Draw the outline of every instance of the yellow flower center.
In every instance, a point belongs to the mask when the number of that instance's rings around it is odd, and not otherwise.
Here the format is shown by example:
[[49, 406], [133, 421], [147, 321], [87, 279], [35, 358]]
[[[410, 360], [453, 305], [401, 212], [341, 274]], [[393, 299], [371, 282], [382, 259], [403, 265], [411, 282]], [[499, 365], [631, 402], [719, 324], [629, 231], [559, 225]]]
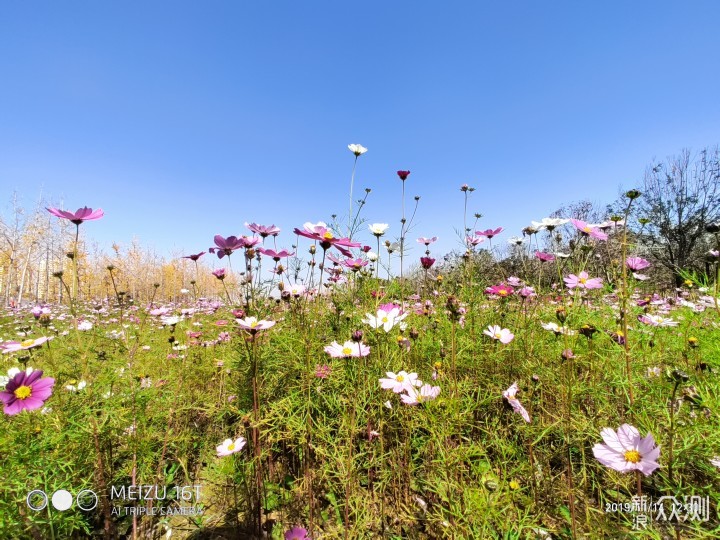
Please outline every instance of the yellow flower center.
[[382, 318], [382, 321], [383, 323], [387, 323], [388, 321], [388, 317], [386, 316]]
[[32, 396], [32, 388], [26, 385], [22, 385], [15, 389], [14, 394], [17, 399], [24, 400]]
[[352, 350], [348, 347], [344, 347], [342, 350], [343, 354], [346, 355], [350, 355], [352, 354]]
[[641, 457], [640, 453], [636, 450], [628, 450], [630, 451], [626, 451], [624, 455], [626, 462], [634, 463], [638, 463], [641, 461]]
[[228, 445], [227, 448], [228, 451], [233, 451], [235, 449], [235, 445], [236, 444], [232, 443]]
[[588, 226], [585, 227], [581, 230], [586, 233], [590, 233], [592, 232], [592, 228]]
[[496, 339], [500, 339], [502, 336], [501, 332], [495, 332], [494, 336]]
[[253, 321], [250, 323], [250, 327], [253, 328], [255, 328], [258, 324], [258, 322], [257, 321]]
[[327, 231], [323, 234], [323, 238], [327, 240], [329, 240], [333, 239], [333, 236], [331, 232], [330, 231]]
[[587, 278], [581, 278], [583, 277], [579, 278], [579, 282], [582, 284], [585, 284], [587, 282]]
[[504, 289], [502, 289], [498, 291], [498, 294], [501, 296], [506, 296], [508, 293], [508, 291]]
[[400, 375], [399, 374], [396, 378], [396, 381], [399, 382], [403, 382], [404, 380], [404, 376]]
[[21, 346], [24, 347], [28, 347], [34, 344], [35, 340], [31, 339], [21, 342]]

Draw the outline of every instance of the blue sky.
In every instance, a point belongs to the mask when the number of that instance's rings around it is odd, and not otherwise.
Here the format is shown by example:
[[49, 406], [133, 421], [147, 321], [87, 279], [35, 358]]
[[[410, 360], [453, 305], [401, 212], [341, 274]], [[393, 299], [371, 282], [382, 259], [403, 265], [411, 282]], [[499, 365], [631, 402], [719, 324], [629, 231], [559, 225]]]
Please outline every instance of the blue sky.
[[0, 6], [0, 181], [4, 207], [15, 189], [28, 208], [42, 195], [73, 210], [80, 206], [103, 207], [107, 217], [88, 225], [86, 232], [104, 246], [134, 238], [164, 254], [199, 251], [211, 246], [213, 235], [245, 234], [245, 220], [281, 226], [280, 247], [294, 243], [291, 228], [346, 213], [353, 156], [346, 146], [357, 142], [370, 149], [358, 162], [356, 196], [367, 186], [373, 190], [363, 215], [371, 222], [388, 222], [394, 235], [399, 233], [401, 184], [394, 171], [410, 168], [406, 197], [421, 196], [414, 236], [440, 236], [435, 255], [457, 247], [454, 229], [462, 228], [463, 182], [475, 187], [468, 210], [484, 214], [479, 228], [505, 226], [502, 240], [565, 203], [585, 198], [604, 203], [614, 200], [619, 188], [639, 185], [646, 165], [688, 147], [695, 150], [720, 142], [720, 73], [714, 68], [720, 48], [719, 2], [256, 2], [3, 2]]

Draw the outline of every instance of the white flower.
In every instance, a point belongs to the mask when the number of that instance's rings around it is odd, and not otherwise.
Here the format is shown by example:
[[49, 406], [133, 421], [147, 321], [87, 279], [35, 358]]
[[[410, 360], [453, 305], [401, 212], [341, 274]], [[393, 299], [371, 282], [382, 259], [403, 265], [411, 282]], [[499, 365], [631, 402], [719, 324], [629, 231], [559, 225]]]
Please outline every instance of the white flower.
[[182, 320], [181, 317], [177, 316], [161, 316], [161, 321], [163, 325], [168, 326], [173, 326], [180, 322]]
[[424, 384], [419, 390], [414, 387], [407, 388], [407, 393], [400, 396], [404, 404], [411, 405], [415, 405], [435, 399], [440, 393], [440, 386], [432, 386], [428, 384]]
[[400, 243], [398, 242], [393, 242], [385, 245], [389, 253], [391, 253], [400, 249]]
[[367, 148], [366, 148], [359, 144], [349, 144], [348, 147], [349, 150], [354, 153], [356, 157], [361, 155], [367, 152]]
[[369, 261], [374, 262], [376, 262], [378, 259], [378, 254], [372, 251], [369, 251], [366, 255]]
[[372, 234], [379, 237], [385, 234], [389, 227], [389, 225], [384, 223], [376, 223], [368, 225]]
[[84, 320], [78, 324], [77, 329], [81, 331], [86, 331], [92, 329], [93, 325], [90, 321]]
[[184, 295], [189, 293], [190, 291], [188, 289], [184, 288], [183, 287], [180, 291], [180, 293]]
[[515, 236], [512, 237], [508, 239], [508, 244], [519, 246], [523, 244], [525, 239]]
[[216, 448], [218, 457], [222, 457], [227, 456], [240, 451], [245, 445], [246, 441], [244, 437], [240, 436], [234, 441], [231, 439], [226, 439]]
[[532, 227], [538, 230], [545, 229], [552, 230], [557, 227], [565, 224], [569, 222], [569, 219], [556, 218], [552, 218], [546, 217], [539, 222], [535, 221], [531, 221]]
[[[80, 381], [79, 383], [75, 384], [69, 384], [65, 387], [67, 390], [75, 392], [81, 390], [85, 388], [87, 384], [85, 381]], [[76, 383], [76, 381], [69, 381], [72, 383]]]
[[362, 322], [367, 324], [376, 329], [382, 326], [385, 332], [389, 332], [395, 325], [407, 317], [407, 313], [400, 314], [400, 309], [396, 307], [387, 312], [381, 309], [378, 309], [376, 317], [369, 313], [368, 312]]
[[386, 372], [387, 378], [378, 379], [383, 389], [391, 390], [395, 393], [400, 393], [404, 391], [411, 392], [414, 388], [422, 385], [422, 381], [418, 380], [418, 373], [408, 373], [403, 370], [396, 374], [393, 372]]
[[569, 336], [571, 335], [575, 335], [575, 331], [568, 328], [564, 326], [560, 326], [554, 322], [550, 322], [548, 323], [541, 323], [541, 326], [545, 329], [553, 332], [558, 335], [564, 334]]

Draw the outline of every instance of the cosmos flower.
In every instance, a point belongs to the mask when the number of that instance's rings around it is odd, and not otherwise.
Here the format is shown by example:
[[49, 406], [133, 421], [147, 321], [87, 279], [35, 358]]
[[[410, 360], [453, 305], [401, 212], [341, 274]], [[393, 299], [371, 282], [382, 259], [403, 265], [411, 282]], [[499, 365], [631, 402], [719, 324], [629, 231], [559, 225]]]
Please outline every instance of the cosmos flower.
[[263, 320], [259, 320], [255, 317], [247, 317], [243, 319], [238, 318], [236, 321], [241, 328], [253, 334], [254, 334], [258, 331], [268, 329], [274, 326], [276, 323], [275, 321]]
[[213, 247], [209, 248], [209, 252], [217, 254], [218, 258], [222, 258], [227, 255], [230, 256], [234, 251], [245, 248], [243, 240], [235, 236], [230, 236], [226, 238], [215, 234], [214, 241], [217, 247]]
[[407, 389], [407, 393], [400, 396], [404, 404], [413, 406], [422, 403], [435, 399], [439, 394], [441, 390], [439, 386], [432, 386], [429, 384], [424, 384], [419, 389], [415, 387], [411, 387]]
[[349, 268], [353, 271], [356, 272], [369, 264], [370, 263], [366, 260], [358, 258], [352, 259], [354, 258], [349, 258], [342, 261], [343, 266]]
[[644, 324], [651, 326], [666, 327], [671, 327], [678, 326], [679, 323], [670, 318], [659, 316], [661, 315], [653, 315], [647, 314], [638, 316], [638, 320]]
[[294, 527], [284, 533], [284, 540], [311, 540], [306, 529], [302, 527]]
[[397, 173], [398, 177], [403, 181], [405, 181], [411, 172], [408, 170], [398, 170]]
[[567, 287], [571, 289], [576, 287], [586, 289], [598, 289], [602, 287], [602, 278], [589, 278], [588, 272], [582, 271], [577, 275], [571, 274], [564, 278], [564, 281]]
[[349, 341], [345, 341], [343, 345], [341, 345], [336, 341], [334, 341], [323, 349], [333, 358], [362, 357], [369, 355], [370, 351], [370, 347], [359, 342]]
[[105, 215], [102, 209], [92, 210], [92, 208], [85, 207], [78, 209], [74, 214], [68, 211], [56, 209], [52, 207], [48, 207], [47, 210], [52, 214], [60, 218], [67, 219], [78, 226], [85, 221], [96, 220], [101, 218]]
[[199, 260], [199, 258], [203, 256], [206, 252], [202, 251], [202, 252], [196, 254], [192, 254], [187, 256], [183, 256], [182, 258], [187, 258], [193, 261], [195, 261]]
[[395, 393], [400, 393], [404, 391], [411, 392], [414, 388], [422, 385], [422, 381], [418, 380], [418, 373], [408, 373], [403, 370], [398, 373], [390, 372], [386, 372], [387, 378], [378, 379], [381, 385], [381, 388], [391, 390]]
[[659, 456], [660, 448], [655, 446], [655, 440], [649, 432], [645, 438], [641, 438], [638, 429], [628, 424], [623, 424], [616, 432], [609, 428], [605, 428], [600, 432], [605, 444], [596, 444], [593, 448], [593, 454], [601, 464], [623, 473], [638, 470], [647, 476], [661, 466], [656, 462]]
[[369, 225], [370, 232], [374, 235], [378, 237], [383, 236], [388, 229], [390, 225], [383, 223], [375, 223]]
[[320, 222], [313, 224], [308, 222], [303, 225], [303, 231], [297, 228], [293, 229], [295, 234], [317, 241], [324, 250], [334, 247], [338, 249], [345, 257], [352, 257], [352, 253], [346, 248], [353, 247], [359, 247], [362, 245], [358, 242], [353, 242], [347, 238], [336, 238], [324, 222]]
[[438, 238], [439, 237], [435, 236], [431, 238], [429, 238], [421, 237], [417, 239], [417, 242], [426, 245], [424, 246], [429, 246], [430, 244], [435, 242]]
[[226, 271], [224, 268], [220, 268], [212, 272], [212, 273], [216, 278], [220, 280], [224, 280], [226, 276]]
[[281, 229], [273, 224], [269, 226], [260, 225], [256, 223], [247, 223], [246, 221], [245, 225], [248, 229], [264, 238], [271, 236], [276, 236], [280, 233]]
[[504, 344], [510, 343], [514, 338], [514, 334], [511, 333], [509, 329], [501, 329], [501, 327], [497, 325], [490, 325], [487, 329], [483, 331], [484, 334], [494, 339], [499, 341]]
[[557, 227], [568, 223], [569, 219], [556, 218], [552, 218], [546, 217], [539, 222], [535, 221], [531, 221], [532, 227], [538, 230], [545, 229], [549, 231], [553, 230]]
[[484, 292], [487, 294], [492, 295], [503, 297], [508, 297], [512, 295], [514, 291], [513, 287], [503, 284], [498, 285], [487, 287]]
[[436, 260], [434, 258], [426, 257], [420, 257], [420, 262], [423, 268], [427, 270], [428, 269], [432, 267]]
[[596, 226], [590, 225], [583, 221], [576, 219], [570, 219], [572, 223], [581, 234], [600, 240], [608, 240], [608, 235], [599, 230]]
[[541, 261], [542, 262], [550, 262], [555, 260], [555, 256], [552, 254], [544, 252], [536, 251], [535, 252], [535, 257]]
[[357, 157], [367, 152], [367, 148], [366, 148], [359, 144], [348, 144], [348, 149]]
[[517, 382], [514, 382], [509, 388], [502, 393], [503, 397], [507, 400], [507, 402], [513, 409], [516, 413], [520, 414], [527, 423], [531, 422], [529, 414], [517, 398], [516, 395], [518, 391], [518, 387]]
[[45, 401], [51, 396], [53, 387], [56, 381], [52, 378], [41, 378], [43, 374], [43, 370], [35, 370], [28, 373], [27, 370], [18, 372], [7, 383], [4, 391], [0, 392], [0, 399], [4, 404], [4, 413], [8, 415], [13, 415], [17, 414], [23, 410], [34, 410], [42, 407]]
[[640, 257], [628, 257], [626, 260], [626, 264], [629, 269], [636, 272], [647, 268], [651, 266], [650, 262]]
[[27, 350], [32, 348], [37, 347], [50, 340], [54, 338], [48, 337], [43, 336], [38, 338], [25, 340], [23, 342], [9, 341], [0, 343], [0, 347], [3, 353], [7, 353], [14, 352], [21, 350]]
[[224, 440], [221, 444], [217, 446], [217, 456], [222, 457], [227, 456], [240, 451], [245, 446], [246, 442], [245, 437], [240, 436], [236, 440], [228, 439]]
[[503, 227], [499, 227], [495, 229], [489, 229], [482, 231], [475, 231], [475, 235], [477, 236], [486, 237], [489, 239], [491, 239], [495, 236], [501, 233], [504, 229]]
[[385, 332], [389, 332], [395, 325], [407, 317], [408, 313], [400, 313], [400, 307], [394, 307], [388, 311], [382, 309], [378, 309], [376, 316], [369, 313], [368, 312], [362, 322], [367, 324], [376, 329], [382, 326]]
[[557, 335], [566, 335], [570, 336], [575, 334], [575, 331], [568, 328], [564, 326], [560, 326], [554, 322], [547, 323], [541, 323], [541, 326], [545, 329], [553, 332]]
[[485, 237], [474, 235], [476, 236], [466, 236], [466, 243], [468, 247], [474, 247], [485, 241]]
[[289, 252], [285, 250], [276, 251], [271, 249], [261, 247], [257, 249], [262, 254], [272, 258], [276, 262], [280, 262], [281, 258], [285, 258], [294, 256], [295, 252]]

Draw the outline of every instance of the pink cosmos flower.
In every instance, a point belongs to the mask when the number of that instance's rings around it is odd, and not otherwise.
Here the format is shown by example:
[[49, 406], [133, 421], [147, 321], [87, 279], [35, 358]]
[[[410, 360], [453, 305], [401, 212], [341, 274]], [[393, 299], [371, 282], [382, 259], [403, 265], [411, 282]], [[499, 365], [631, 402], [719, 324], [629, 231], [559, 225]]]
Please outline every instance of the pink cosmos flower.
[[501, 327], [497, 325], [490, 325], [487, 329], [483, 331], [484, 334], [494, 339], [499, 341], [504, 344], [510, 343], [514, 338], [514, 334], [511, 333], [509, 329], [501, 329]]
[[316, 366], [315, 375], [318, 378], [325, 379], [327, 378], [332, 374], [332, 367], [326, 364]]
[[332, 343], [324, 348], [324, 351], [334, 358], [361, 357], [369, 355], [370, 351], [370, 347], [359, 342], [347, 341], [341, 346], [337, 341], [333, 341]]
[[182, 258], [187, 258], [193, 261], [195, 261], [199, 260], [199, 258], [203, 256], [206, 252], [201, 252], [196, 254], [192, 254], [187, 256], [183, 256]]
[[18, 373], [12, 377], [7, 384], [4, 391], [0, 392], [0, 399], [4, 404], [4, 413], [8, 415], [15, 415], [19, 413], [23, 410], [34, 410], [42, 407], [45, 401], [51, 396], [53, 387], [56, 381], [52, 378], [41, 378], [43, 374], [43, 370], [36, 370], [29, 373], [25, 370]]
[[626, 264], [629, 269], [635, 272], [645, 269], [651, 266], [650, 262], [640, 257], [628, 257], [626, 260]]
[[289, 252], [286, 250], [275, 251], [275, 250], [260, 247], [258, 250], [262, 254], [272, 258], [275, 262], [279, 262], [283, 258], [290, 257], [294, 256], [295, 252]]
[[352, 271], [356, 272], [369, 264], [369, 261], [357, 258], [358, 259], [348, 258], [342, 262], [343, 266], [350, 268]]
[[216, 278], [220, 280], [224, 280], [226, 276], [226, 272], [224, 268], [220, 268], [212, 272], [212, 273]]
[[656, 462], [659, 456], [660, 448], [655, 446], [655, 440], [649, 432], [645, 438], [641, 438], [638, 429], [628, 424], [623, 424], [616, 432], [609, 428], [605, 428], [600, 432], [605, 444], [596, 444], [593, 448], [594, 455], [601, 464], [623, 473], [638, 470], [647, 476], [661, 466]]
[[233, 251], [241, 249], [245, 247], [243, 240], [235, 236], [230, 236], [226, 238], [216, 234], [214, 241], [217, 247], [213, 247], [209, 248], [210, 253], [217, 253], [218, 258], [222, 258], [227, 255], [227, 256], [231, 255]]
[[638, 320], [644, 324], [651, 326], [665, 327], [669, 327], [678, 326], [679, 323], [670, 318], [659, 316], [661, 315], [638, 315]]
[[579, 232], [585, 236], [589, 236], [601, 240], [608, 240], [608, 235], [604, 233], [598, 228], [594, 226], [590, 225], [583, 221], [576, 219], [571, 219], [572, 224], [574, 225]]
[[421, 257], [420, 260], [422, 267], [427, 270], [431, 268], [435, 262], [436, 261], [434, 258], [426, 257]]
[[410, 387], [407, 391], [407, 393], [400, 396], [403, 403], [413, 406], [422, 403], [435, 399], [439, 394], [441, 390], [439, 386], [432, 386], [429, 384], [425, 384], [418, 389], [414, 387]]
[[431, 238], [429, 238], [421, 237], [417, 239], [417, 242], [426, 245], [424, 246], [429, 246], [430, 244], [435, 242], [438, 238], [439, 237], [435, 236]]
[[500, 234], [504, 229], [503, 227], [499, 227], [495, 229], [489, 229], [482, 231], [475, 231], [475, 235], [478, 236], [482, 237], [486, 237], [489, 239], [491, 239], [496, 235]]
[[264, 238], [271, 236], [277, 236], [281, 230], [273, 224], [269, 226], [260, 225], [256, 223], [247, 223], [246, 221], [245, 225], [248, 229]]
[[68, 211], [56, 209], [52, 207], [48, 207], [47, 210], [52, 214], [60, 218], [67, 219], [78, 226], [85, 221], [96, 220], [101, 218], [105, 215], [102, 209], [92, 210], [92, 208], [85, 207], [78, 209], [74, 214]]
[[393, 372], [386, 372], [387, 378], [378, 379], [383, 389], [389, 389], [398, 394], [404, 391], [411, 392], [416, 387], [422, 385], [422, 382], [418, 380], [418, 374], [413, 372], [409, 374], [403, 370], [396, 374]]
[[485, 241], [485, 238], [481, 236], [466, 236], [466, 244], [470, 247], [474, 247]]
[[251, 237], [243, 235], [240, 239], [244, 248], [251, 248], [255, 246], [261, 242], [261, 239], [255, 236]]
[[217, 456], [222, 457], [227, 456], [240, 451], [245, 446], [246, 442], [245, 437], [240, 436], [236, 440], [228, 439], [224, 440], [221, 444], [217, 446]]
[[544, 252], [536, 251], [535, 252], [535, 256], [542, 262], [547, 262], [554, 261], [556, 257], [552, 254]]
[[16, 352], [20, 350], [27, 350], [41, 345], [54, 338], [50, 337], [43, 336], [38, 338], [25, 340], [23, 342], [9, 341], [0, 343], [0, 347], [3, 353], [7, 353]]
[[306, 529], [302, 527], [294, 527], [284, 533], [284, 540], [311, 540]]
[[590, 278], [586, 271], [582, 271], [577, 275], [571, 274], [564, 278], [564, 281], [567, 287], [571, 289], [576, 287], [586, 289], [598, 289], [602, 287], [602, 278]]
[[489, 287], [487, 287], [484, 292], [487, 294], [499, 296], [504, 298], [512, 295], [514, 291], [513, 287], [503, 284]]
[[336, 247], [345, 257], [352, 257], [352, 253], [346, 248], [353, 247], [359, 247], [362, 245], [358, 242], [353, 242], [347, 238], [336, 238], [324, 222], [318, 222], [317, 224], [305, 223], [302, 230], [295, 228], [294, 234], [318, 241], [323, 250], [327, 250], [331, 247]]
[[236, 319], [236, 321], [241, 328], [253, 334], [261, 330], [265, 330], [273, 327], [276, 323], [275, 321], [263, 320], [259, 320], [255, 317], [250, 316], [243, 319]]
[[521, 415], [526, 422], [530, 424], [530, 417], [527, 411], [516, 397], [518, 391], [518, 387], [517, 382], [514, 382], [507, 390], [503, 391], [502, 395], [512, 407], [515, 412]]

